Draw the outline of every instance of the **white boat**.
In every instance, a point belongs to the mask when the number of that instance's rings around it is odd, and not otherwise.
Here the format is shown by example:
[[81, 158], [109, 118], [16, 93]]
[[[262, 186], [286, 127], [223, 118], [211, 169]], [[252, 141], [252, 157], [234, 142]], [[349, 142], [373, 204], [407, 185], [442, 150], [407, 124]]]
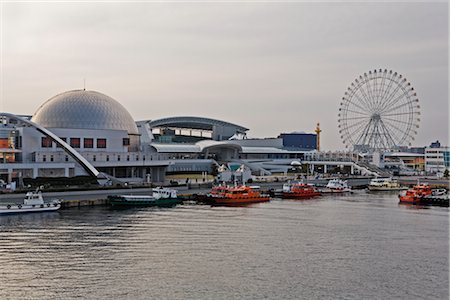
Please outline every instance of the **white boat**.
[[370, 181], [368, 188], [371, 191], [394, 191], [407, 189], [406, 187], [402, 187], [397, 180], [390, 178], [375, 178]]
[[37, 190], [36, 191], [27, 193], [22, 203], [6, 204], [0, 204], [0, 214], [8, 214], [25, 213], [38, 212], [55, 211], [61, 208], [61, 202], [58, 200], [53, 200], [49, 202], [45, 202], [42, 196], [41, 191]]
[[330, 179], [325, 188], [320, 190], [321, 193], [341, 193], [350, 192], [352, 191], [350, 187], [348, 186], [347, 181], [345, 181], [338, 179]]
[[183, 200], [177, 196], [177, 190], [166, 188], [153, 188], [152, 191], [152, 195], [110, 195], [107, 197], [111, 205], [116, 206], [173, 206], [182, 203]]

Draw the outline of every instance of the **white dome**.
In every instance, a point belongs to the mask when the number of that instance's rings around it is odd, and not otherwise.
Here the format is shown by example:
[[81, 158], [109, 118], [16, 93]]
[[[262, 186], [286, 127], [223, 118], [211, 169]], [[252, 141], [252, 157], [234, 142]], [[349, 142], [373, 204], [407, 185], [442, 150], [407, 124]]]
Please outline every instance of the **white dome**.
[[59, 94], [49, 99], [37, 109], [31, 120], [40, 125], [47, 128], [89, 129], [125, 130], [130, 134], [138, 134], [138, 130], [132, 117], [126, 109], [118, 102], [110, 97], [98, 92], [82, 90], [74, 90]]

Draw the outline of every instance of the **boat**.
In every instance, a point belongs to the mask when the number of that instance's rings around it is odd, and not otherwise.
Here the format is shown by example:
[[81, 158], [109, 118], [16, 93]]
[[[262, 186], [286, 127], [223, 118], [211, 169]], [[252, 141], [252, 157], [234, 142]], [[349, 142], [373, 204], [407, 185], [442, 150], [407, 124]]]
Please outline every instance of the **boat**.
[[22, 203], [12, 203], [4, 204], [0, 205], [0, 214], [10, 214], [25, 213], [44, 212], [55, 211], [61, 208], [61, 200], [54, 200], [47, 202], [44, 201], [41, 191], [38, 189], [35, 191], [27, 192]]
[[177, 190], [173, 189], [165, 188], [152, 188], [152, 195], [110, 195], [107, 197], [109, 201], [112, 206], [151, 206], [170, 207], [182, 203], [183, 199], [179, 198], [177, 195]]
[[428, 196], [432, 196], [433, 192], [431, 188], [428, 184], [424, 183], [420, 184], [417, 184], [412, 188], [402, 192], [399, 195], [399, 201], [402, 203], [420, 204], [421, 199], [424, 197]]
[[241, 186], [228, 187], [222, 195], [218, 195], [209, 199], [212, 204], [221, 205], [237, 205], [253, 203], [264, 202], [270, 201], [270, 197], [268, 194], [264, 194], [260, 192], [260, 186], [253, 186], [239, 185]]
[[304, 182], [299, 182], [297, 183], [287, 183], [283, 185], [282, 198], [294, 199], [305, 198], [309, 198], [319, 196], [322, 194], [312, 185], [303, 183]]
[[401, 186], [397, 180], [390, 178], [375, 178], [370, 181], [368, 188], [371, 191], [394, 191], [403, 190], [407, 188]]
[[441, 206], [445, 207], [449, 207], [450, 197], [447, 190], [445, 189], [433, 189], [431, 195], [429, 195], [425, 196], [420, 199], [420, 204], [425, 205]]
[[329, 180], [325, 188], [320, 190], [321, 193], [339, 193], [352, 192], [351, 188], [348, 186], [347, 181], [344, 181], [340, 179], [333, 179]]
[[207, 194], [207, 197], [215, 198], [216, 197], [220, 197], [224, 195], [228, 191], [230, 187], [228, 186], [222, 185], [218, 185], [220, 186], [216, 186], [212, 187], [211, 191]]

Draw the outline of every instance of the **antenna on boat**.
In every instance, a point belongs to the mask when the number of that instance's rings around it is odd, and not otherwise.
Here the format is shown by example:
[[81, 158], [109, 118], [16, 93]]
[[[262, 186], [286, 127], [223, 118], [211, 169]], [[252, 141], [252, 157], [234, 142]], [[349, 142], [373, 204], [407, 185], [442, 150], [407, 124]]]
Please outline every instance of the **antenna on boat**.
[[86, 80], [87, 79], [83, 78], [83, 89], [85, 92], [86, 88]]

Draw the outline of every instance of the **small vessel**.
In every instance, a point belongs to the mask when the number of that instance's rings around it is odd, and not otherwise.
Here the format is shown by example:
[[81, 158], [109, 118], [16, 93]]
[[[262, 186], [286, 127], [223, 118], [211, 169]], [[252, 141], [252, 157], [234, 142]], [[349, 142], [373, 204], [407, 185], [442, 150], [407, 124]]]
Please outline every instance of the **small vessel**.
[[263, 194], [259, 191], [260, 187], [258, 186], [250, 186], [242, 185], [240, 186], [230, 187], [226, 189], [225, 193], [216, 196], [209, 199], [212, 204], [227, 205], [236, 205], [253, 203], [270, 201], [270, 196], [266, 194]]
[[397, 180], [390, 178], [375, 178], [370, 181], [368, 188], [371, 191], [394, 191], [406, 189], [406, 188], [401, 186]]
[[429, 195], [425, 196], [420, 199], [420, 204], [438, 206], [449, 207], [450, 197], [447, 190], [445, 189], [433, 189], [431, 195]]
[[177, 190], [173, 189], [165, 188], [153, 188], [152, 191], [152, 195], [110, 195], [107, 197], [111, 205], [116, 206], [151, 206], [170, 207], [182, 203], [183, 200], [177, 196]]
[[352, 192], [351, 188], [348, 186], [347, 181], [344, 181], [340, 179], [331, 179], [329, 181], [324, 189], [320, 190], [321, 193], [339, 193]]
[[402, 203], [420, 204], [420, 202], [422, 198], [427, 196], [431, 196], [433, 192], [432, 191], [431, 187], [427, 184], [425, 183], [421, 183], [423, 184], [418, 184], [416, 185], [412, 188], [402, 192], [399, 195], [399, 201]]
[[218, 185], [220, 186], [216, 186], [212, 187], [211, 191], [207, 194], [207, 197], [213, 197], [211, 198], [219, 197], [223, 196], [228, 191], [230, 187], [228, 186], [222, 185]]
[[4, 204], [0, 205], [0, 214], [10, 214], [23, 213], [42, 212], [55, 211], [61, 208], [61, 200], [53, 200], [49, 202], [45, 202], [41, 192], [38, 188], [37, 191], [27, 192], [24, 199], [22, 203], [16, 204], [18, 203], [12, 204], [13, 203], [8, 204]]
[[294, 199], [305, 198], [309, 198], [321, 195], [322, 194], [318, 191], [316, 189], [313, 185], [305, 184], [303, 182], [300, 182], [296, 183], [287, 183], [283, 185], [283, 189], [282, 196], [283, 198]]

